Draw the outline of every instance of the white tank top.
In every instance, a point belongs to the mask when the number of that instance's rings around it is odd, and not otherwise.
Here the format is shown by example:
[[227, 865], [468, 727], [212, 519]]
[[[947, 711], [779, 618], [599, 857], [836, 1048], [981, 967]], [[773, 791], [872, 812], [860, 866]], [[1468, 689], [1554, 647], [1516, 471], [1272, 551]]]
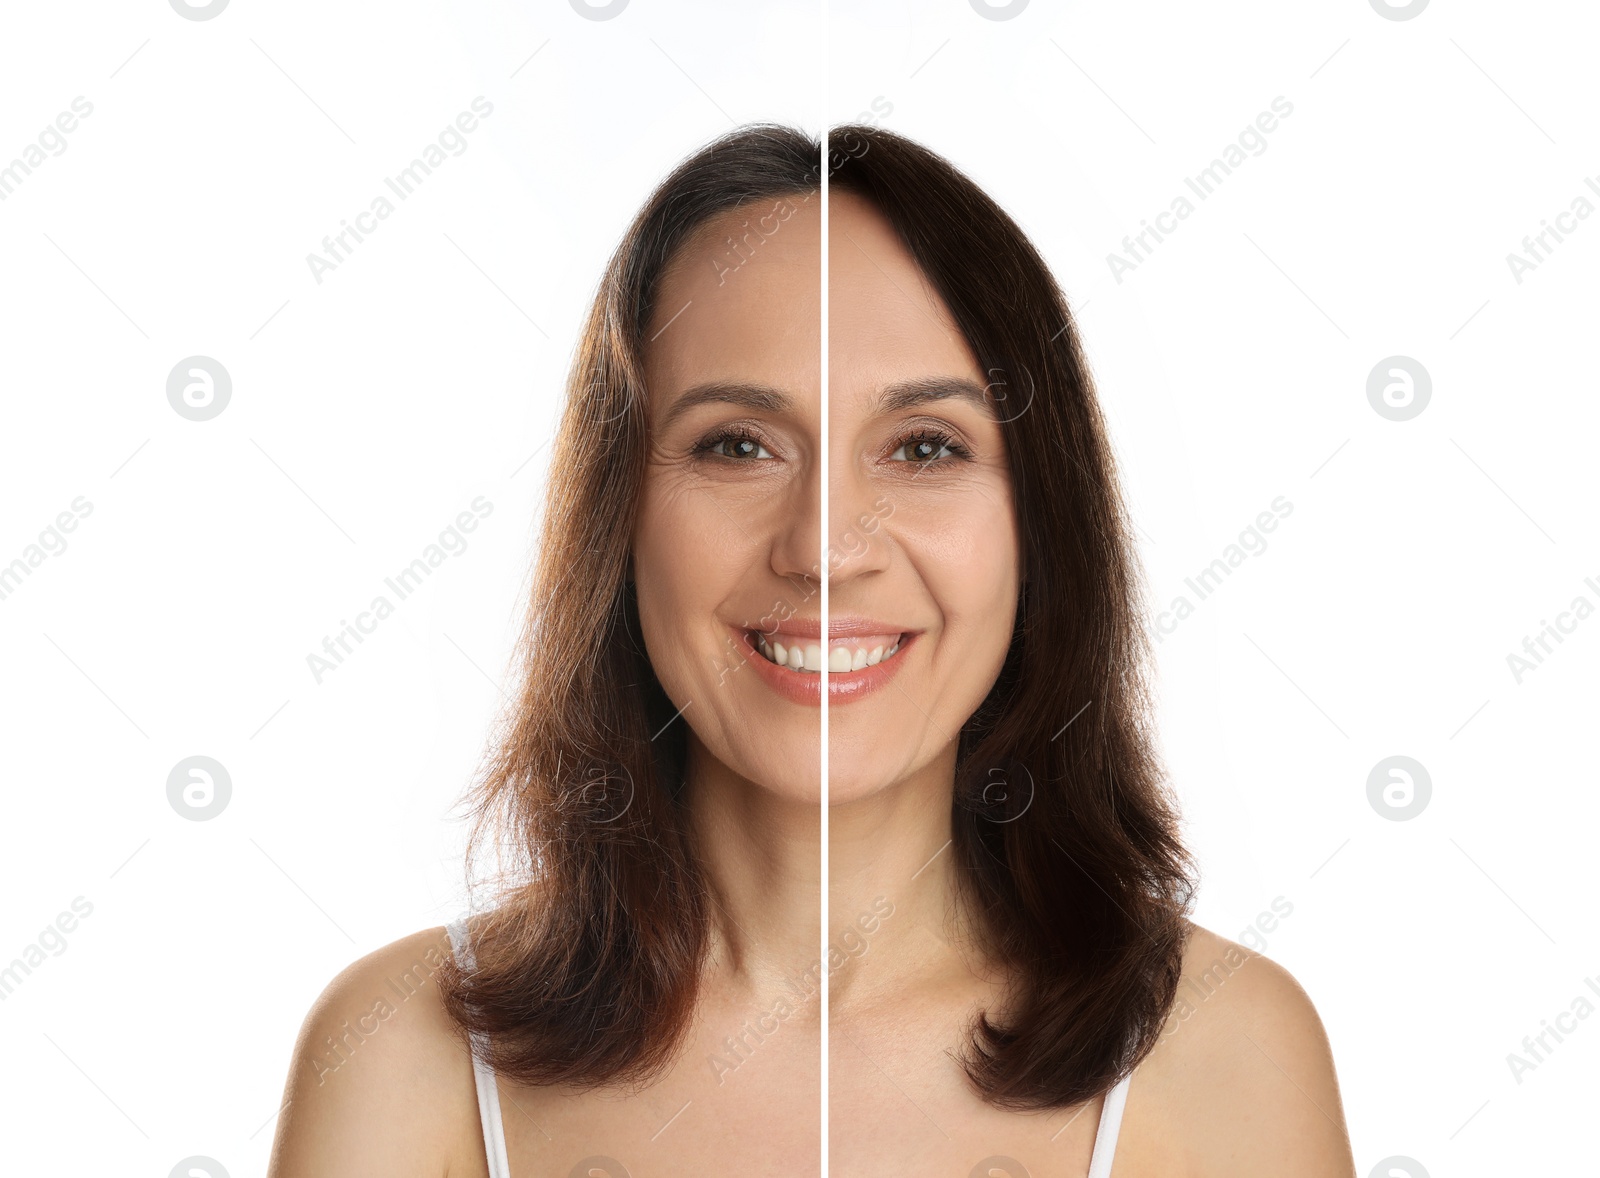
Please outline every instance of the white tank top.
[[[489, 1178], [511, 1178], [509, 1168], [495, 1071], [486, 1063], [486, 1040], [480, 1032], [472, 1035], [475, 1086], [488, 1163]], [[1104, 1099], [1087, 1178], [1111, 1178], [1113, 1160], [1131, 1073], [1108, 1091]], [[473, 952], [466, 931], [466, 919], [464, 915], [447, 926], [454, 954], [462, 969], [469, 972], [474, 966]]]

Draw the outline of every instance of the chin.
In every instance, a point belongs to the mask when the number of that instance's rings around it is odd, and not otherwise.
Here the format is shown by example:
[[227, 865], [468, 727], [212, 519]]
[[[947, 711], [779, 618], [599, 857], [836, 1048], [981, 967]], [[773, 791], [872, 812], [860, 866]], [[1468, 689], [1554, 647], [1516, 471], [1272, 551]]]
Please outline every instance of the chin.
[[[881, 744], [864, 750], [855, 744], [838, 741], [831, 744], [829, 762], [828, 802], [830, 806], [840, 806], [898, 793], [907, 787], [926, 804], [948, 805], [953, 780], [954, 750], [947, 745], [931, 752], [926, 746], [910, 745], [903, 750], [887, 748]], [[943, 783], [943, 801], [938, 803], [939, 782]]]
[[778, 800], [794, 804], [820, 808], [822, 797], [822, 784], [816, 771], [797, 774], [791, 769], [773, 774], [761, 774], [751, 778], [767, 793]]
[[776, 801], [820, 807], [822, 796], [821, 770], [813, 749], [796, 749], [797, 755], [789, 756], [784, 742], [777, 742], [756, 761], [740, 755], [724, 763], [735, 776], [753, 785], [763, 794]]
[[830, 771], [828, 787], [828, 802], [830, 806], [845, 805], [865, 799], [880, 791], [884, 783], [881, 778], [862, 774], [859, 765], [852, 771], [834, 769]]

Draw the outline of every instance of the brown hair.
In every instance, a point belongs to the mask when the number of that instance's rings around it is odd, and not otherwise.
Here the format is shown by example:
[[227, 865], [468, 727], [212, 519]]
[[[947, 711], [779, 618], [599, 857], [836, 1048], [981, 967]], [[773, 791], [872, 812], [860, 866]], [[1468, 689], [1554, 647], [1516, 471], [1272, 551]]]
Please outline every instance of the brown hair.
[[[566, 403], [552, 448], [541, 541], [528, 613], [518, 644], [520, 682], [470, 800], [474, 821], [467, 857], [470, 865], [490, 834], [510, 860], [496, 906], [474, 923], [475, 970], [464, 974], [451, 960], [439, 975], [443, 1003], [459, 1030], [487, 1033], [487, 1059], [499, 1072], [525, 1084], [643, 1082], [668, 1063], [690, 1022], [709, 935], [706, 889], [680, 805], [686, 750], [685, 728], [650, 666], [642, 638], [629, 563], [647, 451], [644, 348], [660, 281], [681, 248], [714, 216], [749, 205], [754, 221], [783, 199], [811, 200], [821, 185], [821, 144], [795, 128], [749, 124], [709, 144], [677, 167], [646, 200], [606, 265], [568, 378]], [[729, 241], [730, 257], [745, 243]]]
[[[1011, 976], [1004, 1017], [978, 1016], [965, 1068], [986, 1100], [1022, 1109], [1076, 1104], [1110, 1088], [1153, 1048], [1176, 991], [1193, 883], [1148, 726], [1143, 670], [1149, 655], [1134, 547], [1105, 428], [1065, 298], [1024, 233], [989, 197], [943, 158], [894, 133], [859, 123], [834, 129], [831, 185], [866, 198], [891, 222], [950, 310], [995, 389], [1014, 487], [1025, 570], [1011, 648], [991, 693], [961, 731], [953, 815], [956, 871], [985, 947]], [[482, 920], [470, 976], [448, 963], [439, 976], [447, 1010], [462, 1030], [487, 1032], [489, 1063], [518, 1082], [587, 1085], [646, 1080], [670, 1060], [690, 1023], [709, 930], [706, 890], [680, 806], [685, 731], [647, 662], [627, 567], [646, 442], [642, 389], [644, 335], [660, 279], [677, 252], [711, 216], [755, 202], [816, 194], [822, 145], [797, 130], [762, 124], [731, 132], [680, 165], [649, 198], [606, 267], [574, 366], [552, 457], [543, 537], [527, 624], [519, 644], [523, 681], [474, 798], [473, 849], [490, 830], [503, 830], [520, 880]]]
[[833, 132], [858, 144], [832, 173], [831, 188], [864, 197], [888, 220], [952, 314], [989, 382], [1005, 442], [1023, 551], [1023, 576], [1011, 648], [991, 692], [960, 733], [953, 818], [958, 880], [976, 921], [979, 940], [1010, 977], [1005, 1017], [977, 1016], [965, 1071], [990, 1103], [1023, 1110], [1073, 1105], [1106, 1090], [1134, 1068], [1158, 1040], [1179, 979], [1195, 870], [1180, 841], [1150, 728], [1146, 675], [1149, 646], [1137, 556], [1104, 423], [1066, 299], [1023, 230], [969, 178], [939, 155], [891, 131], [856, 123]]

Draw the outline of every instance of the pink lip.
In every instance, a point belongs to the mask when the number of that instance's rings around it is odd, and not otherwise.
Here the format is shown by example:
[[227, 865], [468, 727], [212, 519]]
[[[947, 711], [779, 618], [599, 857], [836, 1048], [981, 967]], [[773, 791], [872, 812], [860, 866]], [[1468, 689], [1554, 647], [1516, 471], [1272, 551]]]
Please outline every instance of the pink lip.
[[[828, 675], [830, 706], [853, 702], [881, 689], [894, 677], [920, 632], [896, 630], [892, 625], [871, 620], [847, 619], [852, 628], [846, 635], [901, 633], [900, 650], [891, 658], [857, 672]], [[752, 666], [758, 678], [786, 699], [804, 706], [821, 706], [821, 673], [802, 674], [778, 667], [753, 647], [749, 639], [747, 630], [729, 627], [745, 656], [746, 665]], [[797, 633], [785, 628], [763, 631], [768, 634], [790, 634], [794, 637], [818, 637], [817, 633]]]
[[[827, 628], [830, 639], [879, 635], [914, 633], [919, 632], [902, 624], [854, 615], [834, 615], [829, 618]], [[822, 632], [822, 619], [790, 617], [769, 628], [752, 627], [760, 632], [769, 635], [787, 635], [798, 638], [820, 639]]]
[[[755, 649], [750, 640], [748, 631], [742, 628], [728, 627], [744, 656], [744, 666], [753, 668], [755, 675], [785, 699], [803, 706], [821, 707], [820, 674], [801, 674], [778, 667]], [[769, 634], [788, 632], [784, 631], [764, 631]], [[801, 634], [794, 637], [807, 637]]]
[[830, 639], [893, 634], [913, 634], [919, 632], [902, 624], [855, 615], [835, 615], [830, 616], [828, 620], [828, 631]]

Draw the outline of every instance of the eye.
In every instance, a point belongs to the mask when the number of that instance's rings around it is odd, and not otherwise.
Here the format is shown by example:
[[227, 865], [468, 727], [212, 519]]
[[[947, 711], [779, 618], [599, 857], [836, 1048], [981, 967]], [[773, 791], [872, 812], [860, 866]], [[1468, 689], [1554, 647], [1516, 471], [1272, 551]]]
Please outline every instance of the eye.
[[725, 429], [711, 434], [696, 444], [691, 451], [692, 457], [719, 459], [732, 462], [740, 462], [774, 457], [763, 445], [761, 438], [745, 430]]
[[906, 453], [901, 460], [925, 467], [932, 464], [939, 463], [950, 457], [961, 459], [970, 458], [971, 451], [952, 435], [939, 431], [921, 431], [898, 438], [898, 445], [890, 458]]

